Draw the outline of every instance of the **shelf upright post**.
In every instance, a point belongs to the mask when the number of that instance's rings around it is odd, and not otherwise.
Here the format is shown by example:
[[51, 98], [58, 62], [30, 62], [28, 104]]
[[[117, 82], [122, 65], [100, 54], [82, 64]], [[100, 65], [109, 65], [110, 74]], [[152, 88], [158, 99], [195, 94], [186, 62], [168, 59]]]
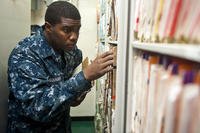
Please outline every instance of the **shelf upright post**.
[[119, 32], [118, 41], [118, 45], [117, 54], [118, 52], [117, 59], [117, 67], [116, 86], [116, 109], [114, 113], [114, 118], [112, 128], [112, 132], [115, 133], [125, 133], [126, 131], [126, 108], [127, 106], [126, 99], [128, 84], [128, 64], [129, 60], [128, 59], [130, 43], [129, 42], [129, 36], [130, 20], [129, 22], [130, 14], [130, 1], [132, 0], [125, 0], [123, 1], [119, 0], [119, 29], [118, 34]]

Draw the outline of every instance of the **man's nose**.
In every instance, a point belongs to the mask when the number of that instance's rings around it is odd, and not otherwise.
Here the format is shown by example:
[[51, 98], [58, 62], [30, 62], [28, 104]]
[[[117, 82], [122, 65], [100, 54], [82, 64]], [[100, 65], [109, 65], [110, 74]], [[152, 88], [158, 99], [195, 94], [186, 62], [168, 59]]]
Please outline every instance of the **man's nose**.
[[75, 41], [78, 39], [78, 34], [75, 32], [71, 32], [70, 39], [70, 40]]

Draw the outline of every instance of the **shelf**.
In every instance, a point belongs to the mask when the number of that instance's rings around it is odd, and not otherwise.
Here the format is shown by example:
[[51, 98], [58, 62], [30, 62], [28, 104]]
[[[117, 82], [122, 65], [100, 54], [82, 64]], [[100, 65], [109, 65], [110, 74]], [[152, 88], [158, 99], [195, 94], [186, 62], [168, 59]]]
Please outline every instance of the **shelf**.
[[190, 44], [174, 44], [176, 43], [171, 44], [161, 43], [162, 44], [154, 43], [143, 43], [135, 41], [133, 42], [132, 43], [132, 47], [138, 49], [146, 51], [148, 51], [163, 54], [171, 56], [173, 56], [189, 60], [193, 61], [200, 62], [200, 45]]
[[108, 41], [108, 43], [116, 46], [118, 45], [118, 41]]

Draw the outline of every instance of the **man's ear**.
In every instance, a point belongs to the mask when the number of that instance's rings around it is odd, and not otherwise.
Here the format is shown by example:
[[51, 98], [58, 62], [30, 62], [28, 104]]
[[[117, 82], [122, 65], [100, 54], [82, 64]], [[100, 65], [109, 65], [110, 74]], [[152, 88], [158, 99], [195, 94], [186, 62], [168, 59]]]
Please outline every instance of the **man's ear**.
[[49, 22], [45, 22], [45, 29], [48, 33], [52, 32], [52, 26]]

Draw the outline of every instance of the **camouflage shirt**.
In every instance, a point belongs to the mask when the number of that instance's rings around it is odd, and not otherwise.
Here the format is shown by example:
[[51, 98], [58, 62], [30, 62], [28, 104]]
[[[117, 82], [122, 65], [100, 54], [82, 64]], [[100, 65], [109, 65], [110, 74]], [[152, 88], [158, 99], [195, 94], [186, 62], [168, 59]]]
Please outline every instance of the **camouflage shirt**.
[[12, 133], [67, 133], [71, 132], [70, 127], [70, 104], [77, 96], [91, 88], [90, 82], [86, 80], [84, 76], [82, 71], [74, 76], [72, 76], [74, 69], [81, 63], [82, 59], [82, 52], [76, 47], [71, 51], [65, 52], [61, 55], [52, 49], [48, 43], [45, 38], [42, 27], [36, 34], [26, 38], [18, 43], [16, 47], [12, 52], [9, 58], [8, 65], [8, 82], [10, 91], [8, 103], [8, 123], [7, 132]]

